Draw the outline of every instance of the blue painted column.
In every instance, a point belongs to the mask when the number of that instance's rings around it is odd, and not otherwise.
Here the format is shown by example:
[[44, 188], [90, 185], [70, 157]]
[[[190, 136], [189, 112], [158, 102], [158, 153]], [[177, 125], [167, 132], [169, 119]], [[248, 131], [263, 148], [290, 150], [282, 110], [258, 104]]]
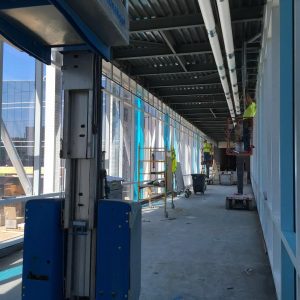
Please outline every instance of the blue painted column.
[[294, 110], [294, 95], [293, 91], [294, 87], [293, 68], [293, 17], [293, 0], [281, 0], [280, 3], [280, 167], [281, 189], [281, 226], [283, 232], [294, 232], [294, 122], [293, 118]]
[[179, 136], [177, 135], [179, 135], [179, 131], [178, 126], [179, 126], [178, 122], [175, 121], [174, 124], [174, 147], [176, 155], [176, 158], [178, 162], [179, 160], [179, 144], [178, 146], [179, 139], [178, 141]]
[[[280, 156], [281, 208], [281, 229], [289, 244], [292, 250], [295, 251], [295, 232], [294, 181], [294, 117], [294, 51], [294, 20], [293, 16], [294, 12], [294, 0], [280, 0]], [[282, 242], [281, 249], [281, 298], [285, 300], [292, 300], [296, 299], [295, 292], [296, 281], [294, 275], [294, 268], [284, 244]]]
[[171, 150], [170, 139], [170, 118], [168, 114], [165, 114], [164, 117], [164, 145], [168, 152], [169, 151]]
[[[144, 159], [144, 150], [139, 150], [139, 148], [143, 148], [144, 146], [144, 103], [139, 97], [135, 97], [135, 107], [136, 105], [135, 112], [135, 128], [134, 137], [135, 135], [134, 150], [134, 182], [137, 182], [138, 180], [142, 181], [144, 177], [141, 173], [143, 173], [143, 164], [140, 164], [140, 171], [139, 168], [139, 159], [142, 160]], [[138, 184], [134, 184], [134, 201], [138, 201]], [[139, 179], [139, 173], [141, 174]]]
[[294, 265], [293, 264], [288, 253], [287, 252], [285, 247], [283, 243], [281, 245], [281, 266], [282, 264], [281, 271], [281, 299], [284, 300], [296, 300], [296, 282]]

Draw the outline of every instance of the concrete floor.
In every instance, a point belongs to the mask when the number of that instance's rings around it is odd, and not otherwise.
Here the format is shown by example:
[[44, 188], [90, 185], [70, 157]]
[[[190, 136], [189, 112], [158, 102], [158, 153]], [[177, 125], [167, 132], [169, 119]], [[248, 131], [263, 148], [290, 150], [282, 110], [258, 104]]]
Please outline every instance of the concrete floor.
[[176, 207], [175, 211], [169, 210], [169, 220], [164, 220], [162, 208], [146, 211], [143, 216], [142, 263], [142, 285], [141, 300], [234, 300], [269, 300], [276, 299], [272, 275], [267, 256], [264, 252], [257, 212], [233, 210], [225, 210], [225, 195], [230, 195], [236, 191], [236, 187], [229, 186], [208, 186], [207, 194], [194, 196], [188, 199], [182, 198], [176, 201]]
[[[216, 186], [208, 186], [207, 194], [194, 196], [188, 199], [183, 198], [176, 200], [176, 210], [169, 210], [169, 219], [164, 219], [162, 208], [157, 206], [153, 209], [144, 209], [143, 217], [142, 260], [142, 288], [140, 300], [259, 300], [276, 300], [275, 290], [267, 256], [264, 252], [257, 212], [230, 210], [225, 210], [225, 196], [235, 192], [236, 187]], [[0, 282], [0, 299], [11, 300], [19, 300], [21, 293], [20, 276], [6, 282]], [[0, 259], [0, 273], [6, 268], [16, 266], [21, 263], [22, 252], [18, 252], [12, 256]]]
[[21, 300], [21, 275], [22, 255], [22, 251], [18, 251], [11, 255], [0, 259], [0, 300]]

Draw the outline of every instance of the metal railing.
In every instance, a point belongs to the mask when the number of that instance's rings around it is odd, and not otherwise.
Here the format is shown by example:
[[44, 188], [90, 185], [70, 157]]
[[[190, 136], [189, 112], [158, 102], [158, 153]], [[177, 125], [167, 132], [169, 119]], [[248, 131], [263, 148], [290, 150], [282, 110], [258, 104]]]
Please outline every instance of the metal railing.
[[58, 192], [60, 193], [51, 193], [34, 196], [25, 196], [5, 198], [0, 200], [0, 257], [9, 254], [9, 252], [17, 250], [21, 248], [22, 246], [24, 234], [24, 229], [25, 225], [24, 221], [25, 213], [25, 205], [27, 201], [37, 199], [53, 198], [64, 197], [64, 193]]

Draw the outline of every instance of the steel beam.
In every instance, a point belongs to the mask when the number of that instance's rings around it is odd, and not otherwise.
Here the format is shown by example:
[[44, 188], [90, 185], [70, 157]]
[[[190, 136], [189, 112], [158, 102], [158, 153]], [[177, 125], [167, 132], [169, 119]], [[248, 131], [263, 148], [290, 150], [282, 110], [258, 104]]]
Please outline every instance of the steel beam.
[[70, 2], [62, 0], [51, 0], [51, 3], [63, 14], [66, 19], [72, 26], [77, 32], [87, 43], [96, 53], [101, 53], [107, 60], [111, 60], [111, 47], [105, 44], [89, 26], [88, 24], [83, 21], [81, 17], [73, 8], [71, 4], [72, 0]]
[[203, 123], [198, 123], [197, 127], [198, 126], [201, 126], [202, 129], [205, 130], [209, 128], [222, 128], [224, 131], [226, 128], [226, 124], [221, 124], [221, 123], [214, 125], [216, 124], [211, 124], [208, 126], [207, 127], [207, 123], [205, 123], [201, 122]]
[[[224, 122], [224, 117], [222, 117], [214, 118], [211, 114], [211, 116], [204, 118], [205, 117], [200, 118], [190, 117], [189, 120], [190, 122], [194, 122], [199, 124], [203, 123], [201, 124], [205, 127], [215, 126], [225, 126], [226, 124], [225, 120]], [[229, 113], [228, 114], [229, 116]]]
[[[152, 18], [137, 20], [132, 20], [130, 23], [130, 32], [135, 33], [148, 31], [152, 31], [169, 30], [200, 27], [205, 27], [202, 14], [198, 13], [199, 14], [193, 14], [177, 16], [173, 16]], [[256, 7], [234, 9], [231, 11], [232, 21], [234, 23], [248, 22], [257, 21], [261, 21], [263, 16], [263, 6], [254, 6]]]
[[172, 103], [174, 102], [169, 103], [169, 106], [176, 110], [187, 109], [191, 109], [189, 110], [196, 109], [202, 109], [203, 107], [206, 108], [206, 107], [209, 108], [213, 107], [214, 108], [219, 108], [215, 106], [222, 106], [227, 108], [227, 106], [223, 106], [226, 104], [225, 100], [221, 101], [207, 101], [197, 104], [199, 103], [192, 103], [188, 102], [184, 103]]
[[50, 64], [51, 60], [51, 49], [45, 46], [44, 42], [40, 38], [36, 36], [24, 29], [21, 25], [10, 19], [1, 15], [0, 20], [0, 34], [10, 42], [15, 45], [22, 50], [26, 52], [36, 58], [42, 60], [45, 64]]
[[198, 97], [204, 96], [202, 97], [211, 96], [224, 96], [224, 93], [221, 88], [217, 89], [209, 89], [205, 88], [201, 89], [197, 88], [195, 89], [189, 88], [191, 89], [185, 88], [187, 89], [175, 89], [173, 85], [173, 89], [165, 90], [160, 91], [160, 97], [166, 98], [175, 97], [183, 97], [200, 96]]
[[218, 117], [218, 120], [216, 120], [210, 116], [198, 116], [190, 117], [189, 120], [195, 122], [206, 122], [210, 121], [217, 122], [226, 122], [227, 124], [227, 118], [229, 117], [229, 113], [228, 116], [220, 117]]
[[5, 1], [1, 1], [0, 6], [0, 10], [7, 9], [25, 8], [30, 7], [39, 6], [50, 5], [49, 1], [47, 0], [7, 0]]
[[[166, 88], [176, 86], [176, 87], [185, 86], [202, 86], [221, 85], [220, 79], [211, 79], [206, 77], [204, 78], [196, 78], [198, 79], [192, 78], [183, 79], [167, 80], [153, 80], [148, 82], [148, 88]], [[215, 75], [210, 77], [218, 78], [218, 73], [212, 75]]]
[[[197, 91], [199, 92], [205, 89], [205, 87], [214, 87], [221, 85], [221, 81], [217, 81], [207, 80], [206, 84], [204, 80], [202, 84], [199, 78], [198, 80], [192, 79], [178, 79], [174, 80], [163, 80], [157, 81], [156, 85], [151, 85], [151, 82], [148, 86], [149, 89], [162, 89], [178, 87], [191, 87], [189, 88], [202, 87]], [[248, 80], [249, 83], [256, 83], [256, 79], [254, 80]], [[242, 82], [238, 82], [238, 85], [242, 86]]]
[[130, 39], [130, 44], [132, 45], [144, 47], [146, 47], [161, 48], [165, 49], [165, 44], [157, 42], [148, 41], [142, 40]]
[[[176, 74], [203, 73], [216, 72], [217, 70], [216, 65], [214, 64], [203, 64], [205, 65], [200, 64], [197, 64], [193, 65], [186, 65], [187, 72], [183, 72], [180, 66], [161, 66], [153, 67], [137, 66], [133, 67], [133, 69], [130, 73], [131, 76], [145, 76], [149, 77], [152, 76], [171, 75]], [[258, 66], [250, 66], [249, 65], [248, 70], [256, 70]], [[241, 68], [237, 68], [237, 71], [241, 71]]]
[[[193, 44], [181, 45], [175, 48], [176, 54], [175, 54], [167, 47], [163, 48], [161, 47], [156, 49], [154, 48], [133, 48], [128, 49], [114, 48], [113, 53], [113, 60], [119, 60], [117, 61], [126, 60], [131, 60], [151, 58], [171, 57], [192, 55], [201, 54], [211, 54], [212, 50], [209, 43], [197, 43]], [[260, 49], [259, 47], [250, 47], [246, 50], [250, 53], [259, 53]], [[239, 47], [235, 49], [235, 52], [241, 52], [243, 48]]]
[[170, 33], [166, 31], [161, 31], [160, 33], [166, 43], [172, 52], [172, 53], [176, 55], [177, 56], [175, 56], [179, 64], [184, 72], [187, 72], [187, 69], [183, 61], [180, 57], [175, 54], [177, 54], [175, 48], [175, 42]]
[[186, 65], [187, 72], [183, 72], [180, 66], [168, 66], [146, 67], [143, 66], [139, 67], [134, 67], [132, 73], [131, 71], [131, 75], [136, 76], [150, 76], [165, 75], [163, 74], [169, 75], [181, 73], [189, 73], [214, 72], [217, 70], [215, 64], [207, 65], [202, 65], [199, 64], [195, 65]]
[[204, 110], [209, 110], [213, 108], [214, 109], [223, 109], [227, 111], [228, 110], [228, 106], [226, 106], [226, 102], [224, 100], [224, 102], [220, 104], [222, 104], [222, 106], [217, 106], [214, 104], [203, 106], [203, 107], [201, 106], [189, 108], [180, 108], [176, 106], [176, 107], [173, 106], [175, 110], [179, 112], [179, 113], [187, 111], [192, 111], [196, 112]]
[[[181, 113], [181, 115], [185, 117], [186, 116], [212, 116], [211, 112], [197, 112], [195, 113]], [[222, 116], [226, 116], [229, 114], [226, 112], [216, 112], [215, 115]], [[213, 116], [212, 119], [214, 119]]]

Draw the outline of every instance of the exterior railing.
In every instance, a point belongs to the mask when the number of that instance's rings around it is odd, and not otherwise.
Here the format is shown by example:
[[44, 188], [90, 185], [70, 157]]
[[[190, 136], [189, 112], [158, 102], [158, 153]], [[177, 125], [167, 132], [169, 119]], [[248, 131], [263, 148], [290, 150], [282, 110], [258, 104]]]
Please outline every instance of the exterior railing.
[[1, 199], [0, 202], [0, 257], [2, 252], [7, 250], [4, 249], [10, 248], [14, 248], [17, 244], [21, 244], [23, 242], [25, 222], [25, 205], [27, 201], [35, 199], [55, 198], [64, 196], [64, 193], [51, 193], [35, 196], [24, 196], [9, 198]]

